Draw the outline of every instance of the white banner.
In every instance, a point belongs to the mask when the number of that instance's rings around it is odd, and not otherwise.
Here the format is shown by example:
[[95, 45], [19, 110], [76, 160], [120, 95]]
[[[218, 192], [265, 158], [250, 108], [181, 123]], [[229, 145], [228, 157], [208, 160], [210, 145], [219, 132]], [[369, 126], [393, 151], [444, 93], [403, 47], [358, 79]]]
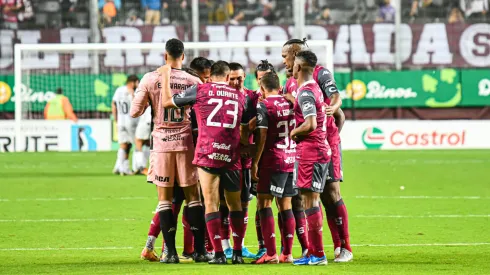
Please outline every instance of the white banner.
[[21, 143], [21, 150], [29, 152], [60, 151], [106, 151], [111, 150], [111, 121], [107, 119], [105, 120], [79, 120], [77, 124], [67, 120], [54, 120], [50, 121], [44, 120], [23, 120], [21, 129], [23, 134], [19, 141], [15, 140], [15, 121], [11, 120], [6, 120], [0, 121], [0, 152], [15, 152], [15, 142], [22, 142]]
[[341, 133], [342, 145], [342, 149], [351, 150], [379, 149], [388, 150], [425, 149], [483, 149], [490, 148], [490, 120], [415, 120], [367, 120], [365, 121], [346, 121]]

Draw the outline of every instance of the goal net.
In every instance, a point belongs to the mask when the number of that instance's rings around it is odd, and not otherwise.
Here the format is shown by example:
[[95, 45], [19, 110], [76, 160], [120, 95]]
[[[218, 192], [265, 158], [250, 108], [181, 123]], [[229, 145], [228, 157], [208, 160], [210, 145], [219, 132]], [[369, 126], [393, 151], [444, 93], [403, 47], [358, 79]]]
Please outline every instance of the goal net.
[[[47, 103], [60, 92], [67, 97], [78, 119], [95, 119], [108, 120], [111, 115], [111, 102], [116, 88], [125, 84], [127, 75], [135, 74], [141, 77], [144, 73], [154, 70], [164, 64], [165, 43], [123, 43], [65, 44], [15, 44], [15, 90], [13, 100], [15, 104], [15, 140], [20, 142], [16, 142], [15, 147], [16, 151], [27, 151], [26, 127], [46, 118], [44, 112]], [[283, 85], [286, 78], [281, 52], [284, 41], [269, 42], [193, 42], [185, 43], [185, 57], [184, 66], [188, 66], [193, 58], [200, 56], [216, 61], [221, 60], [240, 63], [245, 69], [247, 76], [245, 80], [245, 88], [256, 89], [258, 85], [254, 76], [255, 67], [263, 60], [268, 60], [276, 68]], [[319, 59], [318, 63], [333, 71], [333, 44], [331, 40], [308, 41], [309, 48], [316, 53]], [[63, 123], [73, 123], [68, 120]]]

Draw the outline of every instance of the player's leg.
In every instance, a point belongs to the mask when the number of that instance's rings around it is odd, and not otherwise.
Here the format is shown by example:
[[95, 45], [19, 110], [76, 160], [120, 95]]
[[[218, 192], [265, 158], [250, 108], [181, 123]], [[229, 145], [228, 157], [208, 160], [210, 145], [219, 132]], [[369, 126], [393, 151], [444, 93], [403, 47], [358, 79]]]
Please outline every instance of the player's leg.
[[242, 245], [244, 237], [244, 215], [241, 200], [241, 192], [240, 188], [241, 182], [241, 170], [224, 170], [221, 176], [220, 180], [220, 184], [222, 184], [225, 191], [225, 196], [226, 202], [230, 211], [230, 222], [232, 231], [233, 241], [233, 249], [232, 264], [240, 264], [244, 263], [242, 256]]
[[[179, 256], [182, 261], [188, 260], [192, 260], [193, 252], [194, 252], [194, 248], [193, 244], [194, 240], [192, 233], [190, 230], [190, 226], [187, 220], [187, 205], [183, 207], [182, 215], [182, 223], [184, 235], [184, 248], [182, 254]], [[178, 225], [179, 216], [185, 197], [184, 191], [177, 183], [174, 189], [174, 195], [172, 203], [172, 207], [175, 220]]]
[[225, 199], [223, 186], [220, 183], [219, 192], [219, 199], [220, 197], [219, 209], [221, 220], [220, 233], [222, 246], [224, 250], [225, 255], [227, 259], [231, 259], [233, 254], [233, 250], [231, 246], [230, 238], [231, 234], [230, 235], [231, 230], [229, 216], [229, 210]]
[[131, 145], [134, 139], [130, 130], [129, 127], [118, 126], [118, 135], [119, 149], [117, 153], [117, 157], [115, 166], [112, 173], [123, 175], [127, 175], [131, 174], [129, 167], [129, 154], [131, 147]]
[[271, 171], [260, 170], [259, 175], [259, 182], [257, 188], [258, 211], [260, 216], [260, 221], [262, 232], [261, 232], [264, 237], [264, 241], [266, 249], [266, 253], [256, 260], [251, 263], [255, 264], [272, 264], [279, 263], [279, 258], [276, 251], [275, 225], [273, 212], [271, 207], [273, 199], [274, 198], [271, 194], [271, 179], [272, 175]]
[[188, 223], [188, 227], [194, 236], [194, 248], [195, 254], [193, 259], [197, 262], [207, 262], [205, 246], [205, 230], [204, 209], [201, 201], [198, 180], [197, 169], [193, 166], [192, 161], [194, 153], [192, 149], [187, 151], [176, 153], [178, 166], [177, 169], [177, 177], [179, 184], [183, 189], [187, 203], [186, 209], [184, 210], [184, 214]]
[[227, 263], [221, 243], [220, 229], [221, 225], [221, 218], [218, 209], [219, 199], [219, 195], [220, 173], [214, 169], [200, 167], [198, 170], [199, 178], [202, 190], [202, 194], [204, 198], [205, 208], [205, 216], [206, 226], [215, 251], [214, 259], [208, 262], [210, 264], [225, 264]]
[[[244, 220], [243, 237], [244, 235], [245, 237], [248, 224], [248, 208], [250, 199], [251, 177], [251, 173], [250, 169], [243, 168], [242, 172], [241, 183], [241, 193], [240, 197], [242, 205], [242, 211], [244, 216]], [[255, 259], [256, 255], [250, 252], [246, 246], [242, 242], [242, 256], [246, 258], [250, 258]]]
[[323, 248], [322, 230], [323, 224], [323, 216], [320, 209], [320, 195], [323, 191], [328, 170], [328, 163], [296, 162], [295, 165], [295, 174], [296, 186], [301, 190], [305, 211], [307, 217], [309, 246], [308, 251], [309, 256], [303, 257], [300, 259], [294, 261], [294, 265], [323, 265], [327, 263]]
[[[160, 221], [158, 212], [155, 211], [155, 213], [153, 217], [149, 227], [147, 241], [146, 240], [145, 246], [142, 252], [141, 253], [141, 259], [145, 260], [154, 261], [158, 261], [158, 255], [155, 250], [155, 243], [160, 233]], [[158, 209], [158, 204], [157, 207]]]
[[292, 198], [292, 208], [295, 220], [296, 228], [295, 227], [297, 237], [301, 246], [302, 250], [302, 256], [306, 256], [308, 252], [309, 242], [308, 243], [307, 225], [307, 221], [304, 209], [302, 197], [298, 189], [298, 194]]
[[275, 176], [273, 176], [272, 185], [276, 187], [272, 193], [276, 198], [280, 216], [282, 220], [281, 225], [281, 231], [283, 243], [283, 249], [279, 258], [280, 263], [292, 263], [293, 259], [292, 254], [292, 248], [294, 240], [294, 234], [296, 225], [292, 207], [292, 197], [296, 196], [298, 192], [293, 185], [293, 173], [282, 173]]
[[134, 164], [133, 165], [133, 169], [136, 174], [147, 174], [147, 170], [146, 167], [148, 162], [147, 153], [145, 154], [144, 150], [145, 146], [144, 145], [149, 143], [151, 132], [151, 126], [146, 117], [146, 112], [145, 115], [139, 119], [136, 129], [135, 134], [135, 149], [133, 155]]

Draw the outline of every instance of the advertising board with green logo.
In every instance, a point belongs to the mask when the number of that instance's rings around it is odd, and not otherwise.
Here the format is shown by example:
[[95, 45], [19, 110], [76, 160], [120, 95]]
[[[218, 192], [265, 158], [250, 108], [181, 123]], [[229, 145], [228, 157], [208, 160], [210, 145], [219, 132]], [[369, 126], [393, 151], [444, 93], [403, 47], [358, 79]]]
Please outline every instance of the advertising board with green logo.
[[[490, 106], [490, 70], [471, 70], [443, 69], [441, 70], [400, 71], [387, 72], [383, 71], [362, 71], [353, 73], [353, 82], [349, 73], [335, 73], [336, 82], [343, 98], [343, 108], [353, 107], [353, 101], [356, 108], [383, 108], [406, 107], [449, 108], [459, 106]], [[31, 75], [24, 83], [21, 88], [23, 102], [27, 102], [30, 111], [42, 111], [49, 100], [55, 95], [55, 91], [59, 87], [63, 88], [65, 94], [70, 100], [75, 111], [89, 111], [110, 112], [111, 99], [116, 87], [124, 84], [126, 78], [125, 74], [77, 75], [54, 75]], [[15, 108], [14, 83], [13, 75], [0, 76], [0, 112], [13, 112]], [[245, 83], [246, 88], [257, 89], [258, 85], [253, 74], [248, 74]], [[285, 82], [286, 78], [285, 73], [279, 73], [281, 83]]]

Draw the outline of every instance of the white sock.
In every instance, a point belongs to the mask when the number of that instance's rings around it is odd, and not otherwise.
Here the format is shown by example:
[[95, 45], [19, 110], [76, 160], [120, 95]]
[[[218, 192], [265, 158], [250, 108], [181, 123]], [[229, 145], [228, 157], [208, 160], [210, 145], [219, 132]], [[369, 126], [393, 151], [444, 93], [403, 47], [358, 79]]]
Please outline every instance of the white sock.
[[138, 152], [135, 150], [134, 149], [132, 156], [132, 171], [137, 171], [139, 167], [139, 165], [137, 155]]
[[225, 250], [229, 248], [231, 248], [230, 240], [228, 239], [222, 239], [221, 241], [223, 249]]
[[142, 169], [146, 167], [146, 163], [144, 157], [144, 153], [141, 151], [137, 152], [134, 152], [137, 165], [137, 169]]
[[242, 247], [245, 247], [244, 241], [244, 237], [242, 240]]
[[124, 159], [121, 166], [121, 170], [120, 172], [127, 174], [131, 174], [131, 172], [129, 166], [129, 161], [128, 159]]
[[117, 157], [116, 162], [114, 169], [114, 170], [121, 171], [121, 166], [125, 156], [125, 151], [122, 149], [120, 147], [117, 153]]
[[152, 236], [148, 236], [148, 237], [145, 247], [149, 249], [149, 250], [153, 250], [154, 248], [155, 243], [156, 239], [156, 237]]

